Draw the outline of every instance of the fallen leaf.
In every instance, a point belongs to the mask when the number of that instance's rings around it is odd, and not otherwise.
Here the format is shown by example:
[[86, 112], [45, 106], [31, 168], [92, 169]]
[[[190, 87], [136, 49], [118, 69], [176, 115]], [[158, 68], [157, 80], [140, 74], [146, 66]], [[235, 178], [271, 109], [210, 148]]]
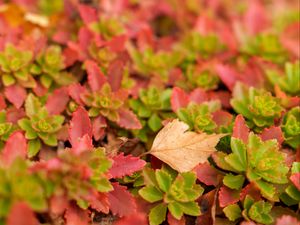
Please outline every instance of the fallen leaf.
[[225, 134], [214, 134], [198, 133], [187, 131], [189, 127], [187, 124], [176, 119], [168, 124], [159, 132], [154, 140], [152, 147], [149, 153], [153, 155], [161, 160], [170, 166], [174, 169], [180, 172], [184, 172], [192, 170], [195, 166], [206, 161], [211, 154], [216, 151], [215, 147], [221, 138]]

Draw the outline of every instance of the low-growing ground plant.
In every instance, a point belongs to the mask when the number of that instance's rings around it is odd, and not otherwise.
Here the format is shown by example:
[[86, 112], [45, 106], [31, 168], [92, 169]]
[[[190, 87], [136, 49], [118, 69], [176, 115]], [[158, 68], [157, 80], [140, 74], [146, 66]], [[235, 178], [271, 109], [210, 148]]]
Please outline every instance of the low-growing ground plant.
[[158, 225], [162, 224], [177, 225], [300, 225], [300, 219], [300, 38], [299, 2], [295, 0], [246, 0], [242, 1], [226, 0], [163, 0], [159, 1], [141, 0], [0, 0], [0, 225]]

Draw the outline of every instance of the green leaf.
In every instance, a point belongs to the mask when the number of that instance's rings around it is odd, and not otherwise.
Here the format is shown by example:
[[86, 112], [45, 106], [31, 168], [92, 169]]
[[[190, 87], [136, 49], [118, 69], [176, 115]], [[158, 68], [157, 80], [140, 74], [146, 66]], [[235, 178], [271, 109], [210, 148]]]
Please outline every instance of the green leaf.
[[103, 178], [92, 179], [92, 182], [94, 186], [97, 190], [97, 191], [102, 192], [108, 192], [113, 190], [113, 187], [110, 182], [107, 178], [103, 177]]
[[149, 110], [146, 106], [145, 107], [142, 103], [138, 109], [138, 116], [144, 118], [149, 118], [151, 115], [151, 110]]
[[33, 129], [31, 125], [31, 121], [29, 119], [23, 118], [18, 121], [18, 125], [20, 126], [22, 130], [26, 131], [25, 133], [25, 137], [30, 140], [35, 139], [38, 137], [37, 132]]
[[[247, 149], [245, 144], [240, 139], [232, 137], [231, 140], [231, 147], [232, 151], [235, 156], [234, 159], [237, 160], [239, 160], [232, 165], [234, 167], [233, 165], [239, 165], [239, 170], [240, 171], [246, 171], [247, 163]], [[228, 157], [231, 158], [233, 157]], [[238, 168], [234, 168], [237, 169], [238, 169]]]
[[160, 117], [156, 114], [152, 114], [148, 121], [148, 125], [152, 131], [156, 132], [157, 131], [162, 127], [161, 121]]
[[159, 187], [162, 191], [167, 192], [171, 186], [172, 182], [172, 179], [170, 175], [166, 172], [162, 170], [156, 170], [155, 172], [155, 176], [158, 183]]
[[247, 210], [248, 211], [254, 202], [254, 200], [250, 195], [246, 195], [246, 196], [243, 203], [243, 208]]
[[150, 210], [149, 217], [149, 219], [150, 225], [158, 225], [162, 223], [165, 220], [167, 211], [167, 207], [164, 203], [160, 203], [162, 204], [159, 204]]
[[143, 170], [143, 176], [145, 185], [149, 185], [159, 187], [157, 182], [156, 179], [155, 173], [153, 169], [146, 167]]
[[243, 185], [245, 178], [243, 175], [236, 175], [230, 174], [226, 174], [224, 178], [223, 177], [223, 181], [224, 185], [225, 185], [230, 188], [233, 189], [240, 190]]
[[27, 81], [29, 79], [29, 75], [27, 70], [18, 70], [20, 71], [16, 71], [14, 74], [17, 79], [18, 80], [23, 81]]
[[171, 187], [168, 193], [177, 201], [180, 202], [186, 202], [193, 201], [200, 197], [200, 196], [203, 192], [203, 188], [199, 185], [196, 185], [196, 177], [195, 173], [191, 172], [187, 172], [179, 174], [171, 186]]
[[237, 219], [241, 217], [241, 211], [240, 207], [236, 204], [231, 204], [233, 205], [229, 205], [224, 208], [223, 211], [228, 219], [231, 221], [235, 221]]
[[32, 64], [30, 68], [30, 73], [36, 75], [40, 74], [42, 71], [41, 67], [40, 66], [36, 64]]
[[141, 189], [139, 191], [140, 196], [146, 200], [147, 201], [151, 203], [159, 201], [163, 199], [163, 194], [159, 189], [154, 186], [149, 185], [149, 186], [144, 187]]
[[285, 190], [288, 195], [292, 198], [299, 202], [300, 202], [300, 192], [295, 186], [291, 185], [289, 185]]
[[46, 88], [50, 88], [51, 84], [53, 83], [53, 79], [49, 76], [45, 74], [44, 74], [40, 76], [40, 80], [42, 85]]
[[91, 117], [97, 117], [100, 113], [100, 109], [98, 108], [93, 107], [91, 108], [90, 108], [88, 112], [90, 118]]
[[263, 142], [258, 136], [251, 132], [249, 136], [248, 149], [248, 158], [250, 170], [257, 175], [267, 181], [271, 183], [284, 184], [288, 182], [287, 178], [287, 174], [289, 169], [286, 165], [285, 160], [285, 154], [279, 150], [278, 144], [275, 139]]
[[293, 162], [291, 172], [292, 170], [292, 174], [296, 173], [300, 173], [300, 162]]
[[249, 217], [256, 222], [266, 224], [270, 224], [273, 222], [273, 218], [269, 214], [272, 208], [272, 206], [269, 202], [259, 201], [257, 202], [255, 202], [250, 208], [248, 212]]
[[28, 143], [28, 157], [30, 158], [35, 156], [39, 151], [41, 147], [41, 143], [39, 139], [33, 139], [35, 140], [30, 140]]
[[15, 79], [12, 75], [8, 74], [3, 74], [2, 77], [2, 81], [5, 87], [6, 86], [10, 86], [14, 84], [15, 84], [16, 80]]
[[38, 135], [43, 141], [46, 145], [53, 146], [57, 146], [57, 139], [56, 134], [52, 134], [42, 135], [39, 133]]
[[275, 187], [271, 184], [261, 180], [259, 180], [255, 181], [255, 182], [257, 186], [260, 190], [262, 195], [269, 200], [274, 201], [278, 201], [278, 197], [275, 195], [276, 193]]
[[179, 203], [175, 202], [172, 202], [168, 204], [168, 208], [173, 217], [177, 219], [178, 220], [180, 220], [183, 215], [183, 211], [180, 206]]
[[291, 197], [285, 192], [280, 195], [280, 199], [285, 205], [290, 206], [299, 204], [299, 201], [296, 200]]
[[198, 202], [180, 202], [177, 204], [179, 204], [183, 212], [188, 215], [193, 216], [200, 216], [201, 214], [200, 208], [198, 204], [196, 203]]
[[27, 96], [25, 103], [25, 109], [27, 116], [29, 116], [30, 117], [39, 113], [41, 109], [41, 104], [38, 98], [36, 97], [31, 93]]
[[239, 162], [239, 157], [235, 154], [232, 153], [230, 154], [224, 158], [225, 162], [229, 164], [229, 166], [230, 166], [235, 170], [241, 172], [245, 171], [245, 168], [243, 164], [241, 164], [240, 160]]

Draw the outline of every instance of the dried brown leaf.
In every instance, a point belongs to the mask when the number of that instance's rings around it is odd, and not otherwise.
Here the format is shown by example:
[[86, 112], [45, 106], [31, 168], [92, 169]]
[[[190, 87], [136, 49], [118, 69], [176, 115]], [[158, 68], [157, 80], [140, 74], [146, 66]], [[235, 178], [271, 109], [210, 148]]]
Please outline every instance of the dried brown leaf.
[[170, 166], [174, 169], [180, 172], [184, 172], [192, 170], [195, 166], [206, 161], [209, 156], [215, 151], [216, 151], [215, 147], [221, 138], [225, 134], [215, 134], [197, 133], [186, 130], [190, 127], [186, 124], [177, 119], [167, 124], [160, 132], [159, 132], [154, 140], [152, 147], [149, 153], [153, 155], [161, 160]]

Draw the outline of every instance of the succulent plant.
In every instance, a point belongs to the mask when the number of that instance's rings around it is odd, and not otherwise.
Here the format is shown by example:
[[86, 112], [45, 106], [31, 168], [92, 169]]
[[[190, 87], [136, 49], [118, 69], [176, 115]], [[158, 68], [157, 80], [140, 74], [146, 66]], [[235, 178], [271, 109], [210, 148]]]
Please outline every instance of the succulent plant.
[[212, 113], [219, 109], [221, 104], [217, 101], [212, 101], [206, 103], [198, 104], [190, 103], [186, 108], [182, 108], [178, 110], [177, 114], [180, 120], [181, 120], [189, 125], [191, 129], [200, 132], [204, 132], [211, 133], [215, 131], [217, 127], [217, 125], [213, 119], [213, 117]]
[[6, 113], [7, 112], [3, 111], [1, 112], [0, 113], [0, 140], [2, 141], [6, 141], [10, 135], [15, 129], [13, 125], [13, 123], [9, 122], [6, 121]]
[[283, 119], [282, 129], [284, 133], [285, 138], [285, 142], [291, 146], [292, 147], [296, 149], [299, 147], [300, 143], [300, 107], [294, 107], [286, 113]]
[[144, 125], [143, 129], [135, 132], [137, 136], [143, 141], [147, 141], [149, 133], [153, 132], [157, 132], [162, 126], [162, 122], [163, 120], [172, 116], [170, 104], [170, 100], [171, 90], [167, 89], [161, 92], [157, 87], [151, 87], [147, 89], [142, 89], [139, 94], [139, 99], [131, 99], [129, 103], [134, 112], [135, 112]]
[[285, 62], [286, 59], [287, 61], [287, 55], [286, 51], [282, 46], [277, 35], [268, 33], [261, 33], [263, 34], [259, 34], [254, 38], [252, 39], [245, 45], [243, 50], [248, 54], [252, 55], [256, 55], [260, 56], [265, 59], [268, 60], [272, 61], [272, 62], [281, 64]]
[[29, 140], [29, 156], [31, 157], [37, 154], [41, 146], [41, 139], [43, 143], [49, 146], [57, 146], [57, 133], [62, 127], [64, 120], [64, 116], [60, 115], [50, 115], [45, 107], [42, 107], [40, 102], [38, 98], [31, 94], [27, 98], [25, 103], [26, 111], [28, 118], [23, 118], [18, 121], [18, 124], [25, 133], [26, 138]]
[[298, 61], [293, 62], [295, 63], [291, 63], [289, 62], [285, 63], [285, 74], [282, 74], [275, 70], [269, 69], [266, 70], [266, 74], [268, 78], [273, 85], [277, 85], [279, 86], [281, 90], [285, 91], [287, 93], [296, 95], [300, 93], [300, 62]]
[[300, 177], [299, 151], [300, 145], [300, 89], [299, 8], [296, 1], [273, 1], [247, 0], [243, 1], [225, 0], [221, 1], [179, 0], [154, 1], [130, 0], [121, 1], [99, 0], [22, 0], [0, 1], [0, 202], [0, 225], [70, 224], [87, 225], [109, 222], [117, 225], [178, 224], [259, 224], [292, 225], [299, 223]]
[[200, 33], [194, 31], [187, 34], [182, 41], [177, 47], [181, 50], [184, 55], [187, 61], [188, 62], [196, 60], [199, 55], [201, 55], [201, 57], [208, 58], [213, 55], [218, 53], [223, 50], [224, 47], [217, 36], [214, 34], [201, 35]]
[[[287, 174], [289, 169], [285, 163], [285, 154], [279, 150], [277, 140], [273, 139], [273, 140], [262, 141], [261, 138], [253, 133], [250, 133], [247, 143], [244, 143], [241, 139], [233, 137], [231, 139], [231, 145], [232, 153], [228, 155], [222, 153], [218, 154], [221, 161], [217, 160], [217, 165], [224, 169], [246, 176], [248, 180], [256, 184], [264, 197], [273, 201], [278, 201], [278, 194], [275, 186], [278, 184], [284, 184], [288, 183]], [[239, 189], [243, 183], [244, 178], [241, 176], [226, 175], [223, 182], [229, 187], [235, 189]]]
[[5, 86], [9, 86], [18, 83], [25, 87], [30, 88], [34, 88], [36, 84], [33, 78], [30, 73], [29, 68], [33, 59], [33, 54], [32, 52], [27, 50], [23, 51], [17, 48], [13, 45], [8, 43], [5, 47], [4, 51], [0, 52], [0, 61], [1, 73], [2, 81]]
[[150, 211], [149, 216], [149, 220], [151, 225], [156, 225], [160, 224], [166, 219], [167, 208], [173, 216], [173, 217], [179, 220], [183, 215], [183, 214], [195, 216], [200, 215], [200, 208], [195, 200], [200, 197], [203, 192], [203, 189], [200, 185], [196, 184], [196, 177], [195, 173], [191, 172], [182, 173], [178, 174], [173, 170], [164, 166], [162, 169], [155, 171], [149, 168], [145, 168], [143, 172], [144, 180], [146, 186], [140, 189], [139, 192], [142, 198], [151, 203], [157, 203]]
[[152, 48], [148, 47], [142, 52], [132, 47], [130, 49], [130, 53], [133, 60], [135, 64], [135, 69], [143, 76], [148, 77], [150, 73], [151, 74], [156, 74], [160, 76], [163, 80], [167, 81], [168, 79], [169, 73], [171, 69], [176, 67], [181, 62], [182, 58], [181, 54], [177, 51], [163, 51], [155, 52]]
[[268, 202], [266, 202], [262, 200], [258, 201], [254, 201], [249, 195], [247, 195], [244, 200], [243, 205], [243, 211], [241, 210], [239, 205], [237, 204], [233, 204], [229, 205], [223, 209], [224, 212], [227, 218], [232, 221], [235, 221], [241, 217], [243, 217], [248, 221], [254, 221], [258, 223], [266, 224], [270, 224], [274, 221], [270, 213], [272, 208], [272, 204]]
[[53, 45], [48, 47], [37, 56], [36, 62], [32, 65], [31, 64], [30, 72], [35, 75], [37, 76], [38, 74], [41, 83], [45, 88], [49, 88], [54, 84], [62, 85], [66, 85], [70, 84], [75, 81], [75, 78], [69, 72], [62, 70], [65, 68], [64, 59], [61, 48], [59, 46]]
[[99, 20], [100, 21], [93, 22], [91, 25], [92, 30], [96, 32], [97, 33], [101, 34], [101, 35], [104, 39], [109, 40], [113, 37], [121, 34], [124, 33], [125, 29], [122, 23], [118, 20], [116, 18], [101, 16]]
[[89, 93], [85, 93], [82, 97], [83, 100], [86, 105], [90, 107], [89, 111], [89, 115], [92, 117], [97, 117], [95, 116], [101, 115], [109, 119], [110, 120], [115, 122], [119, 120], [119, 115], [117, 111], [119, 109], [120, 109], [123, 104], [123, 102], [112, 92], [111, 88], [108, 83], [107, 83], [102, 86], [101, 91]]
[[[41, 212], [47, 209], [47, 203], [46, 198], [47, 194], [46, 190], [44, 186], [45, 182], [42, 177], [38, 174], [33, 174], [27, 169], [29, 168], [26, 161], [18, 158], [7, 168], [0, 166], [0, 208], [1, 206], [0, 214], [0, 218], [8, 214], [14, 202], [18, 201], [22, 201], [26, 203], [33, 209], [37, 211]], [[33, 191], [27, 191], [31, 189]]]
[[266, 91], [262, 89], [257, 89], [253, 87], [249, 87], [249, 88], [239, 82], [235, 87], [233, 93], [233, 99], [231, 99], [231, 104], [235, 111], [241, 114], [249, 120], [251, 127], [256, 127], [260, 129], [264, 127], [267, 127], [273, 124], [275, 119], [279, 119], [283, 110], [280, 104], [280, 99], [273, 97], [271, 93]]
[[194, 66], [189, 66], [187, 69], [187, 77], [189, 82], [195, 87], [199, 87], [205, 90], [212, 90], [217, 88], [219, 81], [219, 79], [217, 75], [207, 70], [202, 71], [198, 71], [197, 68], [193, 67]]

